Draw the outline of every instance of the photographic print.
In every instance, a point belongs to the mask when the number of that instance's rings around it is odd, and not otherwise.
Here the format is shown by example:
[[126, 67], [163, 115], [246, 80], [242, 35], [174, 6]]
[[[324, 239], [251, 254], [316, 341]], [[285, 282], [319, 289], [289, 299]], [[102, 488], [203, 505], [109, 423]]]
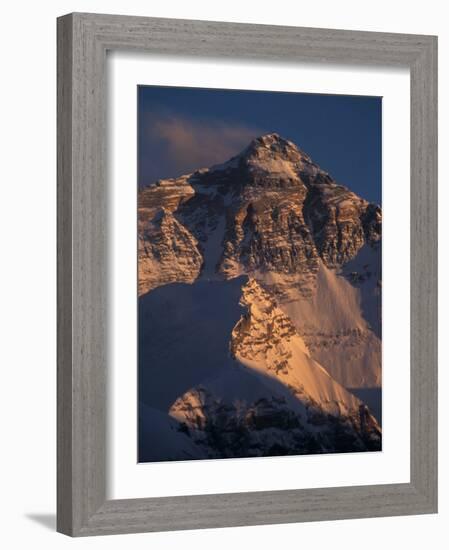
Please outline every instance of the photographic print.
[[378, 97], [146, 86], [138, 86], [138, 229], [138, 461], [148, 462], [381, 451], [382, 444], [381, 392], [382, 388], [381, 285], [382, 98]]

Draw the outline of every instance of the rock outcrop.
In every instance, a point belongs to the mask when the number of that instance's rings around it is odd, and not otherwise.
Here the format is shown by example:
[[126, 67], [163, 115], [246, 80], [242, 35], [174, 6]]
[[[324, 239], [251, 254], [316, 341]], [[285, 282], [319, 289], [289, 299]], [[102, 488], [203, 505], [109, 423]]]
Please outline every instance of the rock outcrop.
[[200, 275], [203, 259], [198, 247], [198, 241], [174, 216], [170, 211], [162, 207], [152, 218], [139, 222], [138, 249], [139, 281], [139, 294], [143, 294], [156, 287], [175, 282], [193, 282]]

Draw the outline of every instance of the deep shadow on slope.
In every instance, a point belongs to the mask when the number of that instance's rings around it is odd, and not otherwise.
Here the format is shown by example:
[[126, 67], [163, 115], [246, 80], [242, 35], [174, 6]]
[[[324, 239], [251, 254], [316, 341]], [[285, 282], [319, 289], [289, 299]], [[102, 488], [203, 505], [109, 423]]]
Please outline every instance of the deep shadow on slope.
[[158, 288], [141, 297], [139, 301], [139, 329], [138, 333], [139, 373], [139, 400], [149, 406], [166, 412], [178, 397], [207, 378], [214, 378], [230, 363], [229, 350], [229, 343], [232, 330], [242, 314], [242, 309], [239, 305], [241, 289], [247, 278], [240, 277], [229, 281], [198, 281], [192, 284], [175, 283]]
[[382, 388], [350, 388], [347, 390], [352, 393], [367, 405], [371, 412], [378, 422], [381, 427], [382, 425]]

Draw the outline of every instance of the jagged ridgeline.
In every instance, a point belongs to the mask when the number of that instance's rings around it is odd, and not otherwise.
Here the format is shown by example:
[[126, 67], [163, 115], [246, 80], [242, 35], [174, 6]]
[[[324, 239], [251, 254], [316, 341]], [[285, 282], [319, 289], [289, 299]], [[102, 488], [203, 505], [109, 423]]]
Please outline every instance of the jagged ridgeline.
[[253, 140], [244, 151], [222, 164], [174, 179], [160, 180], [141, 189], [138, 198], [139, 341], [140, 461], [365, 451], [381, 449], [381, 428], [372, 411], [349, 389], [381, 388], [381, 210], [334, 180], [293, 143], [272, 133]]

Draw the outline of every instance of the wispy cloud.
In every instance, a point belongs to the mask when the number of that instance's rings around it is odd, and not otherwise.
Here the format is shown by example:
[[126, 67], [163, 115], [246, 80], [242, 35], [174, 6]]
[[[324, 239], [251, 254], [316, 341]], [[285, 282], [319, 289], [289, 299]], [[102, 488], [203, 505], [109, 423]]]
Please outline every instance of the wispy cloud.
[[156, 121], [151, 130], [154, 137], [158, 137], [164, 141], [171, 157], [178, 163], [192, 163], [199, 165], [222, 162], [239, 152], [241, 148], [247, 145], [250, 140], [257, 136], [259, 130], [236, 124], [231, 125], [218, 121], [205, 121], [201, 122], [172, 117]]
[[248, 126], [240, 123], [210, 119], [196, 120], [168, 113], [158, 114], [147, 113], [143, 121], [141, 145], [141, 177], [146, 184], [150, 178], [171, 177], [192, 171], [197, 168], [206, 167], [225, 161], [239, 152], [254, 138], [263, 133], [264, 129]]

